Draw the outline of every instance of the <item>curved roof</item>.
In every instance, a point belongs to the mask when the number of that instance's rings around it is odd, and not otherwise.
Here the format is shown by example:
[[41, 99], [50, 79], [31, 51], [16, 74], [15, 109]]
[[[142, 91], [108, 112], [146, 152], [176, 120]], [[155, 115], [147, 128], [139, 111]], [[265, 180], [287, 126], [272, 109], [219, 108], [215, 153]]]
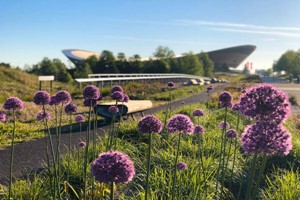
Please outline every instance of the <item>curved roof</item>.
[[[210, 58], [214, 63], [215, 67], [221, 67], [225, 65], [229, 67], [235, 68], [239, 66], [256, 48], [256, 46], [252, 45], [241, 45], [243, 46], [238, 46], [207, 52]], [[91, 56], [95, 56], [98, 58], [100, 57], [100, 53], [76, 49], [64, 49], [66, 50], [62, 50], [63, 54], [67, 57], [75, 64], [76, 64], [90, 57]]]

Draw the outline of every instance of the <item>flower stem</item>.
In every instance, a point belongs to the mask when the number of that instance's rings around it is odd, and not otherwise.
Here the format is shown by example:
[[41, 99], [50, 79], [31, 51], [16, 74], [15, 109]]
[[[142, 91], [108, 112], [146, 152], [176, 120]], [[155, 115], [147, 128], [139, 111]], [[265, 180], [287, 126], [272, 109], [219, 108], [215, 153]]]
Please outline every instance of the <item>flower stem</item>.
[[110, 189], [110, 200], [113, 200], [114, 198], [114, 182], [111, 182]]
[[69, 181], [70, 175], [70, 168], [71, 152], [71, 141], [72, 125], [72, 117], [70, 113], [69, 118], [69, 134], [68, 149], [69, 149], [68, 154], [68, 167], [67, 180], [69, 183], [70, 179]]
[[10, 168], [9, 181], [9, 198], [7, 199], [11, 199], [12, 193], [12, 174], [13, 162], [14, 146], [15, 131], [16, 121], [15, 111], [13, 108], [13, 132], [12, 136], [11, 149], [10, 164]]
[[[237, 146], [237, 138], [235, 138], [234, 145], [234, 154], [232, 168], [231, 173], [233, 174], [235, 163], [236, 156]], [[238, 133], [239, 131], [239, 126], [240, 118], [240, 114], [238, 113], [237, 125], [236, 130]]]
[[253, 183], [255, 169], [256, 165], [257, 158], [257, 154], [255, 154], [252, 161], [251, 167], [249, 173], [249, 175], [247, 183], [247, 190], [245, 200], [249, 200], [251, 196], [251, 194]]
[[175, 192], [176, 180], [177, 165], [179, 153], [180, 147], [181, 134], [183, 133], [179, 133], [178, 143], [177, 146], [177, 150], [175, 159], [174, 168], [173, 176], [172, 187], [172, 200], [174, 199]]
[[260, 182], [262, 178], [262, 176], [264, 172], [266, 164], [267, 157], [268, 156], [264, 155], [263, 156], [262, 164], [261, 165], [259, 174], [258, 179], [256, 183], [255, 187], [253, 191], [253, 198], [251, 196], [251, 199], [255, 199], [254, 198], [257, 193], [258, 189], [258, 188], [260, 184]]
[[152, 139], [152, 135], [151, 133], [147, 133], [149, 134], [149, 140], [148, 151], [147, 166], [147, 172], [146, 183], [146, 187], [145, 200], [148, 200], [149, 184], [150, 169], [151, 155]]

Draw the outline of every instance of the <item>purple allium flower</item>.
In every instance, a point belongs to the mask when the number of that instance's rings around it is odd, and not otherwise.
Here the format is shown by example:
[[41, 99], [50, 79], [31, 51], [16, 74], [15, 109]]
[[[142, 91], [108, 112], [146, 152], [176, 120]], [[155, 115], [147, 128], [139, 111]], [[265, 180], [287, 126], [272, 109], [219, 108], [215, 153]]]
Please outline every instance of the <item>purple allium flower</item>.
[[167, 85], [168, 87], [173, 88], [175, 87], [175, 83], [173, 82], [168, 82]]
[[126, 94], [124, 94], [123, 102], [128, 102], [129, 100], [129, 96]]
[[256, 153], [268, 155], [281, 154], [287, 155], [292, 149], [291, 134], [284, 128], [282, 124], [273, 124], [261, 123], [257, 123], [253, 125], [248, 125], [245, 129], [244, 133], [242, 133], [241, 138], [242, 146], [247, 154], [254, 154]]
[[234, 104], [231, 108], [234, 112], [235, 111], [239, 112], [240, 107], [239, 104], [240, 103], [238, 103]]
[[86, 86], [83, 90], [83, 95], [85, 99], [95, 99], [95, 100], [99, 98], [100, 94], [98, 87], [97, 87], [93, 85], [90, 85]]
[[226, 131], [226, 137], [231, 138], [236, 138], [237, 136], [237, 131], [233, 129], [230, 129]]
[[78, 147], [81, 148], [85, 148], [86, 146], [86, 142], [82, 141], [81, 140], [78, 144]]
[[9, 97], [11, 98], [7, 98], [3, 106], [3, 107], [5, 110], [9, 110], [13, 109], [16, 110], [20, 110], [24, 108], [24, 104], [22, 100], [21, 100], [17, 97]]
[[50, 106], [55, 105], [59, 105], [59, 103], [56, 96], [54, 95], [55, 96], [51, 96], [50, 99], [49, 105], [52, 105]]
[[255, 119], [258, 121], [269, 123], [273, 123], [278, 124], [286, 120], [291, 110], [288, 96], [283, 92], [277, 89], [271, 84], [261, 84], [254, 87], [247, 89], [246, 92], [239, 97], [240, 112], [244, 115]]
[[78, 123], [85, 122], [85, 118], [82, 114], [78, 114], [77, 116], [76, 114], [75, 121], [76, 122]]
[[197, 134], [198, 134], [202, 135], [205, 131], [205, 129], [200, 125], [198, 125], [194, 127], [194, 132], [192, 133]]
[[232, 102], [230, 101], [232, 101], [232, 97], [231, 93], [227, 92], [223, 92], [219, 97], [220, 106], [223, 107], [230, 107], [232, 106]]
[[199, 116], [197, 117], [204, 116], [204, 113], [201, 109], [197, 109], [193, 111], [193, 116]]
[[181, 162], [177, 163], [176, 167], [177, 165], [177, 170], [183, 170], [187, 169], [187, 164], [183, 162]]
[[44, 91], [39, 91], [35, 93], [34, 98], [33, 100], [36, 105], [45, 105], [49, 104], [50, 100], [50, 94], [48, 92]]
[[135, 174], [135, 169], [134, 164], [129, 157], [129, 156], [121, 152], [115, 151], [111, 151], [109, 152], [105, 152], [100, 154], [93, 162], [91, 168], [91, 172], [95, 179], [101, 183], [108, 183], [112, 182], [119, 183], [126, 183], [130, 182], [133, 178]]
[[118, 113], [119, 111], [118, 107], [116, 106], [110, 106], [108, 109], [109, 112], [112, 113]]
[[69, 93], [69, 92], [62, 90], [63, 91], [59, 91], [54, 95], [57, 97], [55, 97], [58, 104], [63, 104], [61, 103], [65, 104], [69, 104], [70, 103], [72, 99], [70, 94]]
[[0, 112], [0, 122], [5, 122], [7, 117], [5, 113], [1, 111]]
[[103, 96], [100, 92], [99, 94], [99, 99], [98, 97], [97, 101], [101, 101], [103, 98]]
[[67, 114], [72, 114], [76, 112], [77, 112], [78, 109], [76, 105], [71, 103], [70, 102], [67, 106], [66, 104], [65, 111]]
[[41, 111], [37, 114], [37, 119], [38, 121], [51, 120], [51, 116], [49, 112], [45, 111], [45, 113], [43, 110]]
[[183, 101], [180, 103], [183, 105], [186, 103]]
[[237, 92], [242, 92], [243, 89], [240, 87], [238, 87], [237, 90]]
[[116, 85], [112, 87], [111, 92], [112, 93], [116, 92], [117, 91], [122, 92], [123, 94], [124, 91], [122, 87], [118, 85]]
[[167, 124], [167, 128], [169, 133], [180, 133], [189, 134], [193, 133], [194, 127], [192, 120], [187, 116], [182, 114], [177, 114], [170, 118]]
[[113, 92], [111, 97], [112, 99], [113, 100], [117, 100], [115, 101], [122, 102], [123, 101], [124, 95], [122, 92], [116, 91], [117, 92]]
[[211, 85], [207, 87], [207, 92], [211, 91], [213, 88]]
[[192, 90], [189, 91], [190, 94], [194, 94], [195, 92]]
[[160, 119], [159, 119], [153, 115], [148, 115], [139, 120], [138, 124], [138, 128], [139, 132], [144, 133], [160, 133], [162, 131], [163, 125]]
[[89, 106], [93, 107], [96, 107], [97, 103], [97, 100], [95, 99], [84, 99], [83, 105], [86, 107], [91, 107]]
[[223, 129], [224, 128], [229, 129], [230, 127], [230, 125], [227, 121], [226, 123], [226, 127], [223, 120], [221, 123], [220, 121], [219, 128]]

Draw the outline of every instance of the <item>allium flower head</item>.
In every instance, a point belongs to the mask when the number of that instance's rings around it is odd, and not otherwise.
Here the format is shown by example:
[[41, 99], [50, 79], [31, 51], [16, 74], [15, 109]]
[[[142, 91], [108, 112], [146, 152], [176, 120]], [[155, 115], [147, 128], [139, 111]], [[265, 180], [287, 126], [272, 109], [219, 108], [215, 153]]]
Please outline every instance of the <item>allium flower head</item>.
[[234, 111], [235, 111], [239, 112], [240, 108], [239, 103], [237, 103], [233, 105], [231, 109]]
[[97, 103], [97, 100], [95, 99], [84, 99], [83, 105], [86, 107], [91, 107], [89, 106], [93, 107], [96, 107]]
[[123, 102], [128, 102], [129, 101], [129, 97], [126, 93], [125, 95], [124, 93]]
[[273, 123], [278, 124], [286, 120], [291, 110], [287, 95], [283, 92], [277, 89], [271, 84], [261, 84], [254, 87], [247, 89], [245, 93], [241, 95], [239, 99], [240, 111], [245, 116], [253, 118], [260, 122]]
[[186, 103], [183, 101], [180, 103], [183, 105]]
[[173, 88], [175, 87], [175, 83], [173, 82], [168, 82], [167, 85], [168, 87]]
[[93, 85], [90, 85], [86, 86], [83, 90], [83, 95], [85, 99], [98, 99], [100, 95], [100, 93], [98, 87], [97, 87]]
[[224, 128], [229, 129], [230, 128], [230, 124], [227, 122], [226, 121], [226, 126], [223, 120], [221, 123], [220, 121], [219, 128], [223, 129]]
[[110, 106], [108, 109], [109, 112], [112, 113], [118, 113], [119, 111], [118, 107], [116, 106]]
[[121, 152], [115, 151], [111, 151], [109, 152], [105, 152], [100, 154], [93, 162], [91, 168], [91, 172], [95, 179], [101, 183], [108, 183], [112, 182], [119, 183], [126, 183], [130, 182], [133, 178], [135, 174], [135, 168], [133, 163], [129, 157], [129, 156]]
[[197, 117], [204, 116], [204, 113], [201, 109], [197, 109], [193, 111], [193, 116], [199, 116]]
[[50, 94], [48, 92], [44, 91], [39, 91], [35, 93], [33, 100], [36, 105], [45, 105], [49, 104], [50, 100]]
[[55, 96], [51, 96], [50, 99], [49, 105], [53, 106], [54, 105], [59, 105], [59, 103], [56, 96], [54, 95]]
[[122, 102], [124, 97], [124, 96], [123, 92], [115, 91], [117, 92], [113, 92], [111, 97], [112, 99], [113, 100], [117, 100], [115, 101]]
[[123, 94], [124, 91], [122, 87], [118, 85], [116, 85], [112, 87], [111, 92], [112, 93], [116, 92], [117, 91], [122, 92]]
[[85, 118], [82, 114], [78, 114], [77, 116], [76, 114], [75, 121], [76, 122], [78, 123], [85, 122]]
[[62, 90], [63, 91], [59, 91], [55, 94], [57, 103], [60, 104], [68, 104], [70, 103], [72, 99], [70, 93], [66, 91]]
[[38, 121], [51, 120], [51, 117], [50, 112], [49, 114], [46, 110], [45, 113], [43, 110], [41, 111], [37, 114], [37, 119]]
[[237, 136], [237, 131], [233, 129], [230, 129], [226, 131], [226, 137], [231, 138], [236, 138]]
[[100, 93], [99, 92], [99, 96], [97, 100], [97, 101], [101, 101], [103, 99], [103, 95]]
[[202, 135], [205, 131], [205, 129], [200, 125], [194, 127], [194, 132], [192, 133], [197, 134], [198, 134]]
[[5, 113], [1, 111], [0, 112], [0, 122], [5, 122], [7, 117]]
[[187, 116], [182, 114], [177, 114], [170, 118], [167, 124], [167, 128], [169, 133], [180, 133], [189, 134], [193, 133], [194, 127], [192, 120]]
[[3, 107], [5, 110], [9, 110], [13, 109], [16, 110], [20, 110], [24, 108], [24, 104], [22, 100], [21, 100], [17, 97], [9, 97], [11, 98], [7, 98], [3, 106]]
[[195, 92], [192, 90], [189, 91], [190, 94], [194, 94]]
[[177, 166], [177, 170], [183, 170], [187, 169], [187, 164], [183, 162], [179, 162], [178, 164], [177, 162], [176, 168]]
[[138, 128], [139, 132], [144, 133], [160, 133], [162, 130], [163, 126], [162, 122], [158, 118], [153, 115], [148, 115], [139, 120], [138, 124]]
[[78, 143], [78, 147], [81, 148], [85, 148], [86, 146], [86, 142], [81, 141]]
[[67, 106], [66, 104], [65, 111], [67, 114], [72, 114], [76, 112], [77, 112], [78, 109], [76, 105], [71, 103], [70, 102]]
[[292, 149], [291, 134], [284, 128], [282, 124], [277, 125], [277, 124], [257, 123], [253, 125], [248, 125], [245, 129], [244, 133], [242, 133], [241, 138], [242, 146], [247, 154], [255, 154], [255, 153], [268, 155], [281, 154], [287, 155]]
[[213, 88], [211, 85], [207, 87], [207, 90], [208, 92], [212, 90]]
[[227, 92], [223, 92], [219, 97], [219, 102], [221, 107], [231, 107], [232, 105], [232, 97], [231, 93]]

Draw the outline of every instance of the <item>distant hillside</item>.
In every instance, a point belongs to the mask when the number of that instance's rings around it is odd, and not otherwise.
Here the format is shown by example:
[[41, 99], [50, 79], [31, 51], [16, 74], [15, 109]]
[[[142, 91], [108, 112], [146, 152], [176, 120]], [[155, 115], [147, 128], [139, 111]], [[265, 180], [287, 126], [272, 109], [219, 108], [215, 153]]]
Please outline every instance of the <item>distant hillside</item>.
[[[0, 103], [4, 102], [6, 98], [14, 96], [18, 97], [25, 101], [32, 101], [34, 93], [39, 89], [39, 84], [37, 75], [30, 74], [20, 70], [8, 68], [9, 67], [1, 66], [0, 64]], [[76, 91], [76, 89], [75, 85], [67, 84], [58, 82], [54, 82], [53, 85], [53, 89], [52, 94], [53, 94], [58, 90], [63, 89], [68, 91], [72, 93]], [[44, 81], [42, 89], [45, 90], [49, 91], [49, 83]]]

